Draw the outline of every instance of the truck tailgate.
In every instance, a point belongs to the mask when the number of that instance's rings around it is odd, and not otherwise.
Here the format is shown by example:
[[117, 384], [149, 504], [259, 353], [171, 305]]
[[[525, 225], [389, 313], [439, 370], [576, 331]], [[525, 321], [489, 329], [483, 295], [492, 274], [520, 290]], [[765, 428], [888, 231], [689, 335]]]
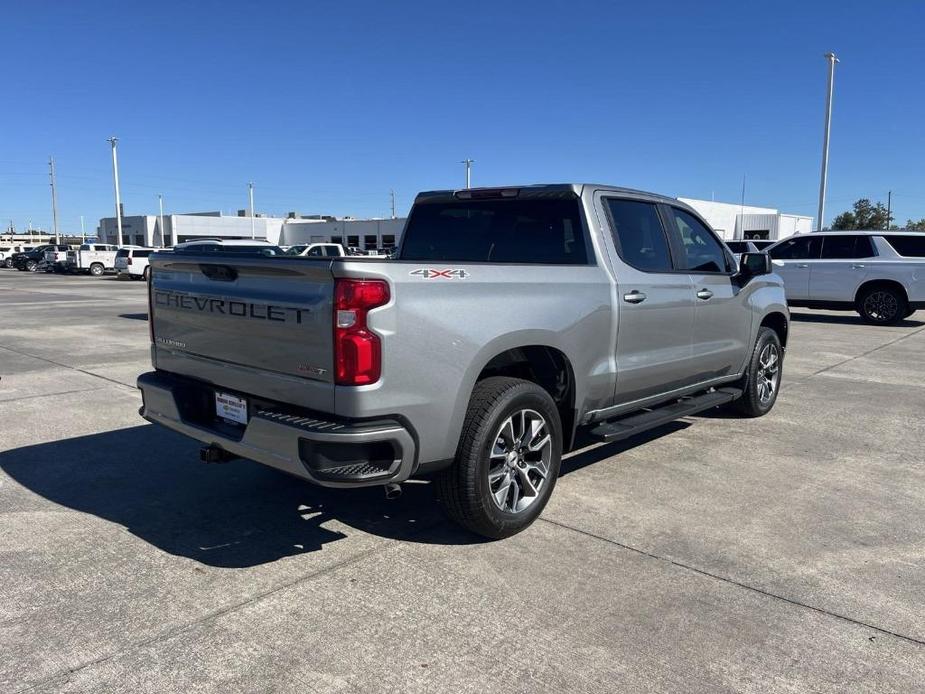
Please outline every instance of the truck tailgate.
[[[255, 372], [265, 373], [264, 397], [282, 397], [287, 383], [299, 389], [303, 396], [292, 400], [320, 408], [333, 398], [333, 337], [332, 304], [334, 282], [330, 261], [297, 258], [157, 253], [151, 255], [151, 287], [152, 325], [158, 367], [214, 381], [219, 386], [241, 391], [262, 382]], [[313, 392], [318, 396], [305, 401], [306, 394]], [[234, 365], [244, 367], [236, 376]]]

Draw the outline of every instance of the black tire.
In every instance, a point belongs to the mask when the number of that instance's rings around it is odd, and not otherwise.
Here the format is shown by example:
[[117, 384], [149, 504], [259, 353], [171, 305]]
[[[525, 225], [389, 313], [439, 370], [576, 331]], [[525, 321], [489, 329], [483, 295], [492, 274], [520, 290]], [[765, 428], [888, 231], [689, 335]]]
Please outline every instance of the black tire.
[[[532, 382], [506, 377], [491, 377], [477, 383], [470, 400], [453, 465], [438, 475], [434, 484], [437, 500], [453, 520], [471, 531], [488, 538], [499, 539], [511, 536], [525, 529], [540, 515], [554, 488], [560, 470], [563, 438], [559, 414], [550, 394]], [[532, 445], [545, 442], [547, 435], [549, 440], [537, 453]], [[536, 486], [535, 494], [528, 494], [526, 485]], [[509, 436], [505, 433], [509, 418], [512, 422]], [[517, 421], [521, 412], [531, 419]], [[541, 420], [543, 428], [537, 429], [532, 426]], [[545, 467], [545, 476], [540, 476], [539, 467]], [[489, 480], [490, 469], [495, 480]], [[524, 492], [518, 503], [518, 492]], [[518, 425], [523, 433], [516, 434]], [[497, 452], [503, 448], [508, 452]], [[536, 457], [528, 461], [527, 456]]]
[[[743, 389], [743, 395], [732, 403], [732, 410], [745, 417], [759, 417], [765, 415], [773, 408], [779, 392], [782, 374], [784, 351], [777, 333], [769, 327], [760, 327], [753, 351], [748, 363], [746, 373], [740, 385]], [[772, 355], [776, 355], [776, 369], [772, 374], [765, 365]]]
[[4, 260], [4, 266], [9, 269], [13, 267], [13, 262], [11, 258], [8, 258]]
[[904, 295], [892, 285], [874, 285], [865, 289], [858, 298], [856, 309], [864, 321], [870, 324], [881, 325], [894, 325], [905, 318], [908, 307], [908, 303]]
[[147, 282], [149, 278], [149, 272], [150, 268], [146, 267], [143, 272], [141, 276], [143, 280]]
[[29, 272], [36, 272], [38, 268], [38, 263], [33, 260], [28, 260], [25, 265], [25, 270]]
[[916, 313], [917, 309], [912, 308], [908, 308], [905, 313], [904, 318], [905, 319], [909, 318], [910, 317], [915, 313]]
[[100, 263], [91, 263], [89, 270], [90, 275], [97, 277], [104, 275], [104, 266]]

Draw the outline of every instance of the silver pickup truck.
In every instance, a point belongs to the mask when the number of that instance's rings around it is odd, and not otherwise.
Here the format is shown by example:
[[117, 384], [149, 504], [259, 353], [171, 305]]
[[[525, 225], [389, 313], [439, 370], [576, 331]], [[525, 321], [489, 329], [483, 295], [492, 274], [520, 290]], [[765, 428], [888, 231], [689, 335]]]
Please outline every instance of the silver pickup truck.
[[499, 539], [524, 529], [541, 513], [556, 483], [562, 453], [574, 447], [578, 428], [590, 439], [613, 442], [702, 410], [728, 405], [746, 417], [767, 414], [777, 398], [790, 321], [783, 288], [765, 253], [745, 253], [739, 263], [695, 211], [672, 198], [603, 185], [562, 184], [422, 193], [416, 198], [395, 260], [366, 257], [295, 257], [239, 246], [232, 252], [158, 252], [151, 255], [150, 318], [154, 371], [139, 376], [143, 417], [204, 442], [201, 458], [216, 462], [235, 457], [249, 458], [324, 486], [396, 485], [414, 476], [432, 476], [437, 497], [452, 518], [481, 535]]

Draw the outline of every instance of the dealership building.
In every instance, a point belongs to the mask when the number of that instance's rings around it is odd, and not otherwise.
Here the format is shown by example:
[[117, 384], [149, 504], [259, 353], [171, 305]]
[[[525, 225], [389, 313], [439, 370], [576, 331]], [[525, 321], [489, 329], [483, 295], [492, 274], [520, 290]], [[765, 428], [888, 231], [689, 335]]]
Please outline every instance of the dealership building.
[[713, 228], [725, 240], [758, 239], [777, 240], [801, 233], [810, 233], [813, 229], [813, 217], [783, 213], [774, 208], [761, 207], [684, 198], [677, 198], [695, 209]]
[[[304, 218], [293, 215], [288, 218], [259, 216], [252, 217], [237, 215], [225, 215], [220, 212], [204, 212], [200, 213], [163, 215], [163, 230], [159, 215], [131, 215], [122, 217], [122, 244], [152, 247], [163, 247], [204, 238], [245, 239], [255, 238], [282, 245], [321, 242], [333, 242], [366, 250], [396, 246], [405, 222], [404, 218], [363, 220], [347, 218], [315, 217]], [[118, 235], [116, 217], [101, 218], [98, 230], [99, 242], [116, 244]]]

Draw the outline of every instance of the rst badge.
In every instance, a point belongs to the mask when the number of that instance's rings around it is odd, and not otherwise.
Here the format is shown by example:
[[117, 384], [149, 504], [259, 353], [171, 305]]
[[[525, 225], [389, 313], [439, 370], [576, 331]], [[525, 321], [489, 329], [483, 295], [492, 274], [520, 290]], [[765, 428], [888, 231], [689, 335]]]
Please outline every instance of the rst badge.
[[423, 279], [465, 279], [469, 277], [470, 273], [464, 269], [443, 269], [421, 268], [410, 271], [411, 276], [421, 277]]

